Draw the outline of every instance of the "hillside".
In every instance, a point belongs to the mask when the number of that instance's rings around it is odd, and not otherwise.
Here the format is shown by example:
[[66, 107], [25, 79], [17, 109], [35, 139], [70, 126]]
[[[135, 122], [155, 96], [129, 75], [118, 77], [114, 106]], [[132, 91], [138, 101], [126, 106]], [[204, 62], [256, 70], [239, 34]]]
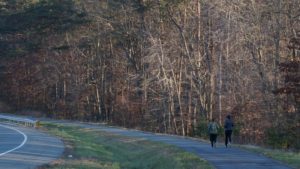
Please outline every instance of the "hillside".
[[18, 1], [0, 0], [0, 7], [0, 90], [0, 97], [17, 111], [24, 110], [34, 110], [45, 113], [47, 117], [73, 119], [85, 121], [99, 121], [144, 130], [181, 135], [198, 136], [206, 135], [206, 126], [208, 119], [215, 118], [221, 125], [227, 114], [231, 114], [236, 124], [234, 134], [238, 142], [262, 144], [289, 149], [300, 149], [300, 119], [299, 115], [300, 97], [300, 2], [284, 0], [261, 1], [191, 0], [178, 1], [170, 0], [85, 1], [69, 0], [22, 0]]

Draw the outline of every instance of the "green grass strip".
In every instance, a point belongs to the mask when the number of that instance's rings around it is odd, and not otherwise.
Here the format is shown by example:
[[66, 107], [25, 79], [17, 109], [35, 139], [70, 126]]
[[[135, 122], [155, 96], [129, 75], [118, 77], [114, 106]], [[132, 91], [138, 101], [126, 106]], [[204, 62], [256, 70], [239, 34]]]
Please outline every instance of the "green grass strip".
[[42, 128], [51, 134], [61, 137], [64, 140], [66, 148], [64, 155], [62, 158], [48, 165], [42, 166], [42, 168], [53, 169], [210, 169], [214, 168], [210, 164], [194, 154], [185, 151], [173, 146], [167, 145], [163, 143], [153, 142], [144, 140], [141, 138], [134, 138], [111, 134], [95, 129], [90, 129], [78, 127], [63, 126], [63, 125], [48, 123], [43, 123]]
[[279, 161], [292, 167], [296, 168], [300, 168], [300, 153], [298, 152], [287, 151], [275, 149], [269, 149], [256, 146], [244, 145], [242, 145], [238, 147], [240, 147], [253, 152], [265, 155], [266, 156]]

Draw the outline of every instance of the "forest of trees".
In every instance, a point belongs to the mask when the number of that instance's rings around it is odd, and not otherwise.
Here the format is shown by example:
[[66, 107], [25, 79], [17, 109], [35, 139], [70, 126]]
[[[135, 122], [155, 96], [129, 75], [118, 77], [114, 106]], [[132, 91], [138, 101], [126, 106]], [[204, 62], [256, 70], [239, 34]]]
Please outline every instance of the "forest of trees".
[[44, 116], [55, 118], [63, 118], [87, 121], [100, 121], [127, 127], [157, 132], [191, 136], [200, 135], [208, 119], [214, 118], [222, 124], [225, 116], [231, 113], [236, 124], [236, 138], [245, 143], [267, 144], [282, 148], [300, 148], [300, 0], [123, 0], [0, 0], [0, 90], [0, 98], [17, 111], [30, 110], [44, 112]]

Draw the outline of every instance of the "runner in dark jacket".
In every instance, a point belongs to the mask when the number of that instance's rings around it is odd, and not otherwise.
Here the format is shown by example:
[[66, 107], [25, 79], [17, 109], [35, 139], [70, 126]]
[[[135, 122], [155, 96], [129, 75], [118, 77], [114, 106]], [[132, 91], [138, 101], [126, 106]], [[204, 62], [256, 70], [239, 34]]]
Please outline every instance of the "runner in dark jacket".
[[227, 149], [228, 144], [231, 144], [231, 138], [232, 132], [234, 125], [230, 115], [227, 115], [224, 125], [225, 135], [225, 145]]

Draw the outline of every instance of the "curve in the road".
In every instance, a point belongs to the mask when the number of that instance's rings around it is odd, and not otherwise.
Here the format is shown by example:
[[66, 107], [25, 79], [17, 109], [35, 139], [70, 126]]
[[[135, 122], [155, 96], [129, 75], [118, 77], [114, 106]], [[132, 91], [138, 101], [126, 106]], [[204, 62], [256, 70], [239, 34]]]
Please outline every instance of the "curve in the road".
[[58, 158], [63, 154], [64, 146], [61, 140], [39, 131], [33, 128], [30, 128], [18, 126], [13, 126], [6, 124], [2, 124], [0, 127], [0, 153], [2, 154], [0, 157], [0, 168], [7, 169], [33, 169], [41, 165], [46, 164]]
[[1, 152], [0, 150], [0, 156], [2, 156], [18, 149], [24, 146], [27, 141], [27, 135], [20, 131], [14, 128], [6, 126], [0, 124], [0, 127], [15, 131], [17, 132], [24, 137], [23, 141], [17, 146], [12, 148], [13, 149], [10, 149], [2, 153]]

